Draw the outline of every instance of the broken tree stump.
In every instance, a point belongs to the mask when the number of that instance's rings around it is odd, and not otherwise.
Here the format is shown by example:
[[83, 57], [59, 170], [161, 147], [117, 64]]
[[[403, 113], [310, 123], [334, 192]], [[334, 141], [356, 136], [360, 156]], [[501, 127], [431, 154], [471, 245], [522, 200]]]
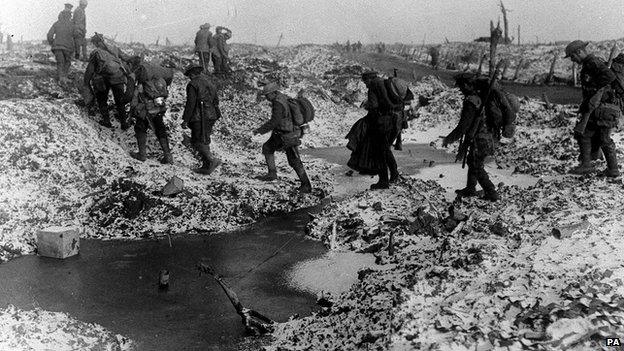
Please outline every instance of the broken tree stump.
[[559, 55], [558, 52], [555, 52], [553, 59], [551, 63], [549, 72], [545, 80], [545, 84], [548, 85], [552, 84], [554, 75], [555, 66]]
[[514, 75], [512, 79], [512, 81], [516, 81], [518, 79], [519, 75], [520, 72], [524, 63], [524, 58], [521, 58], [516, 68]]

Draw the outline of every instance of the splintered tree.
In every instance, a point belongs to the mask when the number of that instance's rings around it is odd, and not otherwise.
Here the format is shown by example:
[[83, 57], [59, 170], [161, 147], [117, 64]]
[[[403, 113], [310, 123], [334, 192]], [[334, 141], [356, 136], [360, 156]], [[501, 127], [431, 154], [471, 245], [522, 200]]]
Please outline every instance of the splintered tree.
[[508, 23], [507, 12], [510, 11], [506, 9], [502, 1], [502, 0], [500, 2], [500, 6], [503, 17], [504, 27], [504, 34], [503, 43], [505, 44], [509, 44], [513, 41], [512, 40], [509, 36]]
[[500, 22], [498, 22], [497, 27], [494, 27], [493, 21], [490, 21], [490, 50], [489, 71], [490, 75], [494, 72], [494, 68], [496, 63], [496, 56], [497, 46], [501, 39], [502, 35], [502, 31], [500, 27]]

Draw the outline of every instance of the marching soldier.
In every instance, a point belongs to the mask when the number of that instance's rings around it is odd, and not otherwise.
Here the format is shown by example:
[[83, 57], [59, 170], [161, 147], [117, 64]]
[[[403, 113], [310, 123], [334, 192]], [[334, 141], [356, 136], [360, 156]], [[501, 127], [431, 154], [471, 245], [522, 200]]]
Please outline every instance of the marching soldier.
[[613, 177], [620, 176], [615, 145], [611, 137], [612, 129], [617, 126], [620, 115], [619, 107], [615, 102], [616, 97], [611, 85], [616, 78], [615, 74], [611, 71], [603, 60], [587, 52], [586, 47], [588, 43], [576, 39], [565, 47], [566, 58], [570, 58], [574, 62], [582, 65], [581, 72], [581, 81], [583, 97], [579, 110], [581, 117], [574, 129], [575, 137], [578, 141], [580, 150], [579, 165], [570, 171], [574, 174], [587, 174], [595, 171], [591, 164], [592, 154], [592, 139], [601, 148], [607, 163], [607, 169], [599, 174], [600, 176]]
[[191, 131], [191, 142], [194, 148], [199, 154], [202, 162], [202, 166], [192, 170], [197, 173], [207, 175], [211, 174], [218, 166], [222, 164], [222, 161], [212, 155], [210, 149], [210, 138], [215, 122], [222, 116], [219, 107], [218, 93], [217, 88], [206, 75], [202, 74], [204, 67], [200, 65], [192, 65], [183, 73], [191, 79], [186, 88], [187, 98], [183, 116], [183, 128], [189, 128]]
[[312, 190], [311, 183], [301, 160], [298, 147], [301, 143], [300, 139], [301, 133], [300, 127], [294, 124], [290, 111], [288, 103], [288, 97], [279, 91], [279, 86], [274, 82], [263, 85], [262, 93], [272, 105], [272, 110], [271, 119], [255, 130], [253, 134], [264, 134], [271, 132], [270, 138], [263, 144], [262, 151], [266, 161], [268, 169], [268, 173], [264, 176], [259, 177], [261, 180], [270, 181], [277, 179], [277, 171], [274, 152], [278, 151], [285, 151], [289, 165], [294, 169], [300, 180], [301, 184], [298, 190], [302, 193], [310, 193]]
[[492, 135], [488, 131], [486, 122], [478, 119], [482, 118], [479, 113], [482, 102], [477, 93], [475, 86], [475, 76], [471, 73], [461, 73], [455, 77], [456, 84], [464, 96], [463, 105], [459, 122], [456, 128], [447, 136], [443, 139], [442, 146], [445, 147], [463, 138], [464, 143], [469, 142], [466, 161], [468, 166], [467, 183], [465, 188], [456, 190], [457, 194], [463, 197], [476, 196], [476, 186], [478, 182], [484, 190], [484, 198], [491, 201], [495, 201], [499, 200], [499, 196], [484, 167], [485, 159], [487, 156], [493, 154], [494, 148]]

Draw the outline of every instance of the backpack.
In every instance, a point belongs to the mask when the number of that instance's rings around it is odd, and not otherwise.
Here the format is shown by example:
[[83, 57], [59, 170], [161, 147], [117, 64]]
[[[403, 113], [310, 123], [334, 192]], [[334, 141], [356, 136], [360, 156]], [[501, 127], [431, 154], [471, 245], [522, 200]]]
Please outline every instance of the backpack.
[[409, 90], [409, 86], [408, 82], [402, 79], [395, 77], [391, 77], [387, 79], [388, 83], [386, 89], [390, 99], [395, 102], [402, 102], [404, 103], [413, 99], [414, 97]]
[[308, 98], [302, 97], [298, 97], [296, 98], [288, 98], [288, 102], [289, 108], [293, 122], [296, 126], [300, 126], [306, 124], [310, 122], [314, 119], [315, 115], [315, 111], [313, 106]]
[[168, 93], [166, 81], [162, 78], [156, 77], [151, 78], [147, 82], [143, 84], [143, 93], [148, 99], [153, 100], [160, 97], [164, 98], [168, 97]]
[[97, 73], [103, 76], [109, 77], [123, 75], [124, 73], [124, 68], [121, 60], [105, 50], [98, 50], [94, 53], [98, 63], [98, 69]]
[[486, 108], [486, 112], [487, 124], [499, 131], [502, 131], [502, 135], [507, 138], [514, 137], [515, 129], [516, 116], [520, 109], [519, 99], [515, 95], [496, 88], [493, 88], [489, 104]]
[[[621, 53], [613, 60], [610, 68], [615, 75], [617, 79], [612, 83], [612, 87], [616, 95], [620, 100], [624, 100], [624, 53]], [[621, 106], [623, 112], [624, 114], [624, 106]]]

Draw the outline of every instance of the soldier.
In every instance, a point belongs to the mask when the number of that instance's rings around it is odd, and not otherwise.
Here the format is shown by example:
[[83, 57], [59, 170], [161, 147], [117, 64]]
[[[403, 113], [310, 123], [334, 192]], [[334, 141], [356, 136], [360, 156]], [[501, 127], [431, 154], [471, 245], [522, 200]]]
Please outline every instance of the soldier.
[[481, 118], [480, 109], [482, 102], [477, 93], [475, 87], [475, 76], [471, 73], [462, 73], [455, 76], [456, 84], [464, 96], [463, 105], [459, 122], [457, 127], [447, 136], [443, 139], [442, 146], [446, 147], [451, 143], [464, 138], [463, 142], [469, 142], [467, 158], [468, 170], [466, 187], [455, 192], [462, 197], [476, 196], [476, 186], [478, 182], [484, 190], [484, 198], [491, 201], [495, 201], [499, 200], [499, 196], [484, 167], [485, 158], [489, 155], [493, 154], [493, 144], [492, 135], [488, 132], [486, 123]]
[[607, 163], [607, 169], [599, 174], [599, 176], [616, 177], [620, 176], [615, 145], [611, 137], [612, 128], [616, 127], [620, 116], [619, 108], [615, 103], [616, 96], [610, 85], [615, 81], [616, 77], [603, 60], [587, 52], [586, 47], [588, 43], [576, 39], [565, 47], [565, 57], [578, 64], [582, 64], [581, 73], [581, 82], [583, 99], [579, 108], [580, 119], [574, 129], [575, 137], [579, 143], [580, 155], [580, 164], [570, 171], [574, 174], [587, 174], [595, 171], [591, 164], [592, 140], [601, 148]]
[[231, 39], [232, 33], [230, 29], [220, 26], [216, 26], [216, 33], [214, 37], [216, 45], [216, 55], [212, 57], [217, 59], [217, 63], [215, 63], [215, 73], [226, 74], [230, 73], [229, 62], [229, 48], [227, 44], [227, 40]]
[[271, 82], [263, 86], [261, 93], [264, 95], [271, 104], [272, 110], [271, 119], [255, 130], [253, 134], [264, 134], [272, 131], [270, 138], [263, 144], [262, 151], [266, 161], [268, 169], [268, 173], [264, 176], [258, 178], [265, 181], [272, 181], [277, 179], [277, 172], [274, 153], [277, 151], [285, 151], [289, 165], [294, 169], [299, 178], [301, 184], [298, 190], [302, 193], [310, 193], [312, 189], [311, 184], [300, 157], [298, 147], [301, 143], [300, 139], [301, 133], [300, 127], [294, 124], [290, 111], [288, 101], [288, 97], [279, 91], [279, 86], [275, 83]]
[[88, 59], [87, 55], [86, 32], [86, 21], [85, 8], [87, 7], [88, 1], [86, 0], [80, 0], [78, 8], [74, 12], [72, 20], [74, 26], [76, 31], [75, 36], [75, 58], [85, 61]]
[[164, 164], [173, 164], [173, 159], [170, 148], [167, 128], [163, 122], [163, 118], [167, 108], [165, 104], [165, 100], [168, 96], [168, 86], [172, 83], [173, 73], [170, 69], [150, 63], [144, 62], [140, 57], [136, 56], [131, 59], [135, 76], [138, 87], [135, 91], [135, 96], [131, 105], [131, 110], [136, 118], [136, 122], [134, 128], [138, 146], [138, 152], [132, 152], [131, 156], [140, 161], [146, 161], [147, 130], [152, 128], [158, 139], [164, 155], [160, 162]]
[[74, 29], [71, 20], [71, 13], [66, 11], [61, 11], [58, 17], [58, 21], [54, 23], [47, 34], [47, 42], [51, 45], [51, 49], [55, 56], [57, 67], [57, 71], [59, 83], [63, 84], [68, 80], [67, 76], [71, 65], [72, 55], [74, 48]]
[[212, 40], [212, 34], [209, 29], [210, 29], [210, 23], [206, 23], [200, 26], [200, 30], [196, 33], [195, 42], [195, 51], [198, 55], [200, 64], [203, 68], [204, 72], [208, 72], [208, 66], [210, 62], [211, 58], [210, 59], [211, 49], [210, 44]]
[[[129, 129], [130, 125], [127, 121], [126, 116], [125, 105], [127, 102], [125, 86], [128, 82], [127, 75], [128, 73], [122, 58], [130, 59], [130, 57], [114, 47], [109, 47], [105, 44], [102, 35], [96, 33], [91, 40], [96, 48], [92, 52], [84, 76], [84, 84], [93, 87], [94, 93], [102, 118], [98, 124], [112, 129], [108, 108], [108, 93], [112, 90], [116, 106], [117, 116], [123, 130]], [[117, 56], [111, 53], [111, 51], [116, 52]], [[132, 81], [129, 85], [135, 85]]]
[[64, 6], [64, 10], [62, 12], [70, 13], [69, 14], [69, 15], [71, 19], [71, 14], [73, 7], [74, 6], [70, 3], [65, 3]]
[[431, 58], [431, 62], [430, 62], [433, 69], [438, 70], [440, 51], [440, 45], [436, 46], [434, 46], [429, 48], [429, 54]]
[[187, 98], [183, 116], [182, 128], [190, 128], [191, 132], [191, 142], [195, 150], [198, 152], [203, 163], [201, 168], [192, 169], [197, 173], [207, 175], [211, 174], [223, 162], [211, 155], [210, 146], [210, 137], [215, 123], [221, 116], [217, 88], [206, 75], [202, 74], [204, 67], [200, 65], [192, 65], [183, 73], [191, 79], [186, 88]]
[[[367, 100], [363, 106], [368, 110], [369, 126], [369, 135], [374, 145], [374, 151], [370, 156], [379, 162], [375, 162], [380, 165], [378, 172], [378, 183], [370, 185], [370, 190], [389, 188], [389, 184], [399, 180], [399, 174], [396, 161], [390, 147], [396, 138], [401, 126], [399, 119], [404, 107], [403, 102], [394, 102], [389, 96], [386, 85], [386, 81], [378, 76], [376, 72], [369, 71], [363, 74], [362, 79], [368, 90]], [[390, 179], [388, 176], [388, 171], [390, 174]]]

